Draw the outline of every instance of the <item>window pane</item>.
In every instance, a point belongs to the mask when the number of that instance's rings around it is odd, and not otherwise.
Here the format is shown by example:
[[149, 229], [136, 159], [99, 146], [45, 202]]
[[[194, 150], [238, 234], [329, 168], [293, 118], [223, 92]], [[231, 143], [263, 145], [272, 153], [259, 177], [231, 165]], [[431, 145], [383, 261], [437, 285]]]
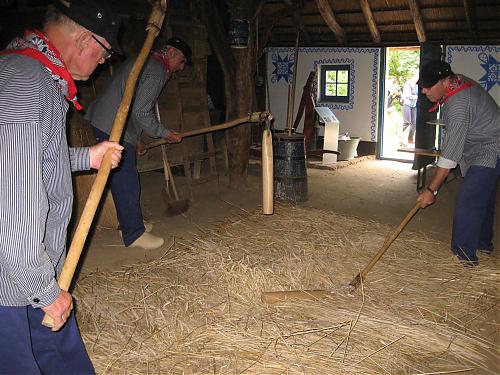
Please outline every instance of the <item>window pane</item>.
[[336, 85], [334, 84], [326, 84], [325, 90], [325, 94], [328, 96], [336, 96]]
[[338, 74], [338, 82], [341, 83], [347, 83], [348, 81], [348, 71], [346, 70], [339, 70], [337, 74]]
[[347, 96], [348, 94], [348, 85], [346, 84], [338, 84], [337, 87], [337, 95], [340, 96]]
[[336, 74], [337, 72], [333, 70], [329, 70], [327, 71], [326, 72], [326, 82], [336, 82]]
[[318, 84], [320, 84], [319, 91], [319, 102], [338, 103], [349, 103], [349, 94], [351, 89], [350, 84], [350, 76], [351, 64], [326, 64], [320, 66], [318, 77]]

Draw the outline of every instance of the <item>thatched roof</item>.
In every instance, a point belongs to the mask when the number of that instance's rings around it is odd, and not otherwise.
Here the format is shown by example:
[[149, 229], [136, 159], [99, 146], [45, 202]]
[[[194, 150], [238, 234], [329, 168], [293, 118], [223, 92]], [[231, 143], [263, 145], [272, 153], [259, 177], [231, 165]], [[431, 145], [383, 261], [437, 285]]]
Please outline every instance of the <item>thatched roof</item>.
[[[498, 22], [500, 15], [500, 1], [495, 0], [345, 0], [265, 0], [263, 7], [261, 28], [271, 29], [269, 44], [276, 46], [294, 46], [297, 26], [301, 29], [300, 40], [301, 46], [398, 45], [409, 45], [424, 42], [433, 42], [445, 44], [500, 44], [500, 27]], [[325, 19], [330, 20], [330, 28]]]
[[[170, 22], [190, 22], [194, 19], [201, 19], [199, 3], [208, 2], [211, 7], [219, 9], [216, 17], [222, 17], [226, 29], [229, 24], [229, 18], [234, 11], [241, 8], [258, 9], [254, 18], [258, 25], [260, 46], [294, 46], [296, 37], [296, 29], [300, 29], [300, 46], [394, 46], [417, 45], [423, 42], [429, 42], [443, 44], [500, 44], [500, 0], [495, 0], [184, 0], [180, 1], [169, 1]], [[23, 1], [5, 0], [0, 2], [0, 41], [5, 43], [15, 34], [39, 19], [44, 6], [53, 0]], [[122, 17], [129, 17], [147, 19], [150, 12], [150, 3], [154, 0], [109, 0], [117, 9]]]

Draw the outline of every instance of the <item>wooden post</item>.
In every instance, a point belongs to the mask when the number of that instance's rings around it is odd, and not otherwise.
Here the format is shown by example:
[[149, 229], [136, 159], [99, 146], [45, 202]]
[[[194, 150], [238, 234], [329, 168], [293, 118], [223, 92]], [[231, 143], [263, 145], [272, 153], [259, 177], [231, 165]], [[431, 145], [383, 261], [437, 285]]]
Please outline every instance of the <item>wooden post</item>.
[[294, 109], [295, 91], [296, 83], [296, 79], [298, 71], [297, 66], [298, 68], [298, 48], [300, 35], [300, 31], [298, 28], [296, 31], [295, 49], [294, 56], [294, 68], [292, 80], [292, 85], [289, 89], [288, 102], [287, 128], [288, 133], [290, 136], [292, 132], [292, 128]]

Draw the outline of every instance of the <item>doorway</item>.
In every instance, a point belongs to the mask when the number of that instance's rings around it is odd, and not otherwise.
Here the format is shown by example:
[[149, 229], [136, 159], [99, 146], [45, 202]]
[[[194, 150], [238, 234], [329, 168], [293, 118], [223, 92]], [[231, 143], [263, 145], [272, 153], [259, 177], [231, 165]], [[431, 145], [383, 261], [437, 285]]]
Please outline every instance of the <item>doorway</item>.
[[387, 48], [385, 56], [385, 66], [384, 121], [382, 125], [382, 146], [380, 153], [380, 158], [409, 161], [414, 159], [414, 154], [407, 152], [399, 152], [398, 148], [414, 148], [416, 121], [416, 103], [418, 92], [416, 81], [418, 77], [418, 73], [420, 57], [420, 47], [415, 46], [409, 47], [393, 47]]

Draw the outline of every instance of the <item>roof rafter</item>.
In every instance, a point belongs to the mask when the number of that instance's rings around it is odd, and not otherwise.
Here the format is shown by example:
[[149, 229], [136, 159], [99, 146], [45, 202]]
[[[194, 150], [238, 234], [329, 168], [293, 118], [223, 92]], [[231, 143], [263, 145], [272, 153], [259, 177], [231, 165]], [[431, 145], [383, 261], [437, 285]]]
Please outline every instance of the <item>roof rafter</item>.
[[301, 33], [305, 41], [309, 43], [311, 40], [310, 36], [300, 15], [300, 11], [295, 11], [293, 14], [292, 19], [296, 29], [300, 30]]
[[338, 42], [343, 44], [346, 40], [346, 33], [337, 21], [328, 0], [316, 0], [317, 6], [323, 18], [328, 26], [332, 31], [335, 35]]
[[378, 29], [369, 3], [368, 0], [360, 0], [360, 5], [362, 10], [368, 26], [374, 43], [380, 43], [381, 41], [381, 37]]
[[475, 38], [477, 35], [476, 24], [475, 20], [474, 7], [474, 0], [463, 0], [465, 14], [466, 20], [468, 27], [469, 30], [473, 35]]
[[424, 25], [419, 5], [417, 0], [408, 0], [408, 2], [410, 9], [414, 22], [418, 40], [421, 43], [427, 42]]

